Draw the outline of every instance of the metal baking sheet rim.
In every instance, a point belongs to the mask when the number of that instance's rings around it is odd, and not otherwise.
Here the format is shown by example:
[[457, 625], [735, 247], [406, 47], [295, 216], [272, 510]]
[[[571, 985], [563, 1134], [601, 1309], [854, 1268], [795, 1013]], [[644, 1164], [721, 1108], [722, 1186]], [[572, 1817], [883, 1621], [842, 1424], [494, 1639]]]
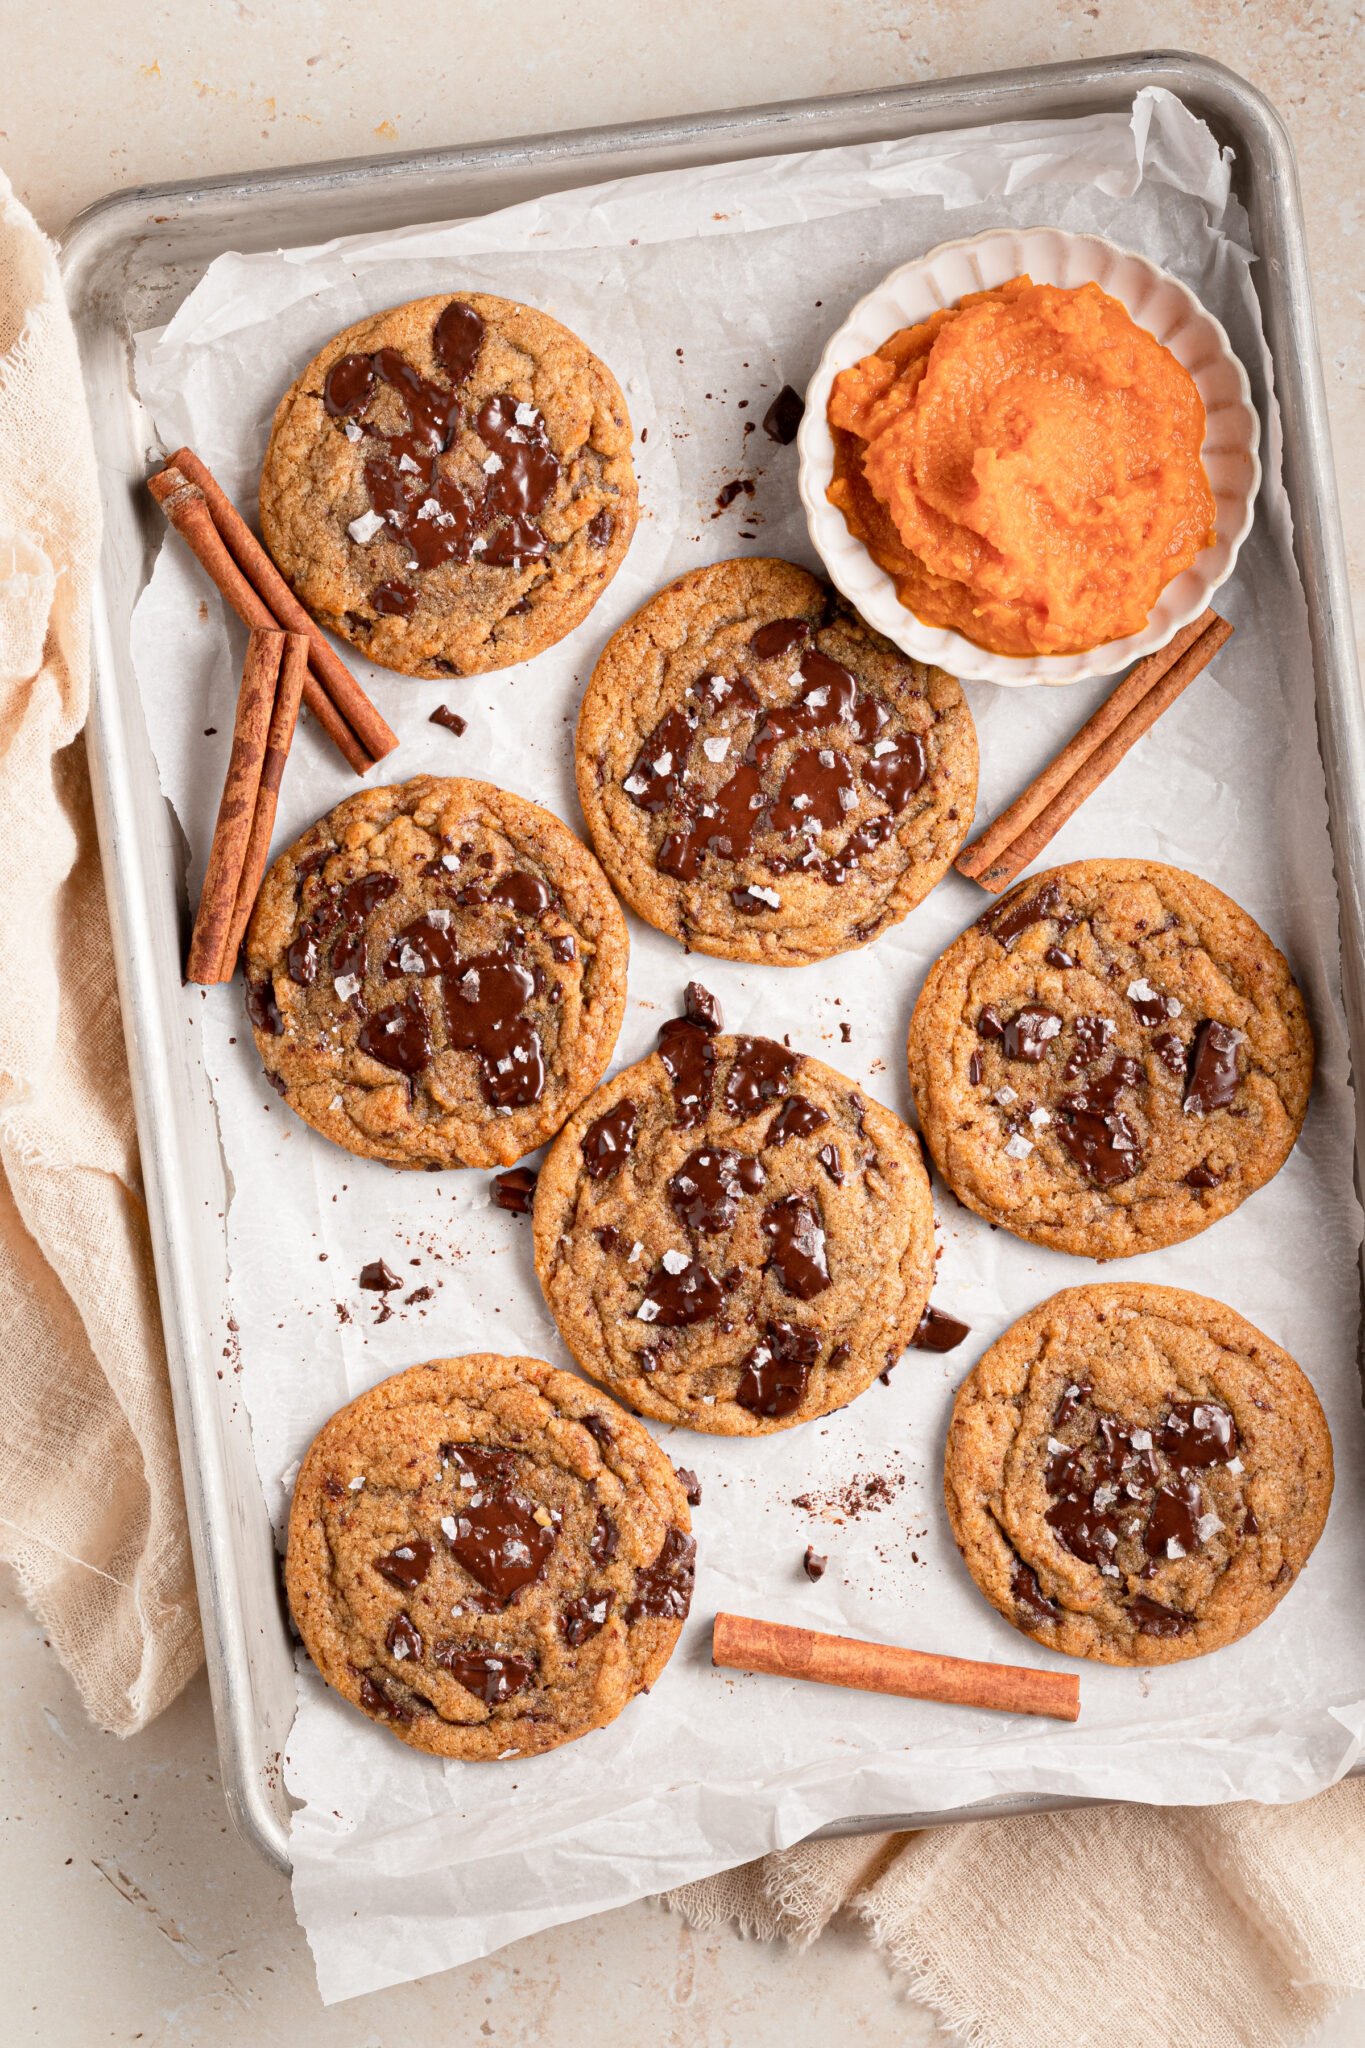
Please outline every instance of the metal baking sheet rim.
[[[134, 189], [111, 195], [79, 215], [62, 239], [61, 263], [81, 349], [102, 481], [106, 534], [92, 602], [92, 698], [87, 737], [95, 813], [102, 852], [225, 1798], [236, 1825], [278, 1868], [289, 1870], [289, 1807], [260, 1685], [257, 1646], [278, 1621], [275, 1656], [288, 1641], [270, 1526], [253, 1471], [231, 1472], [246, 1440], [210, 1346], [216, 1340], [195, 1269], [192, 1181], [207, 1168], [223, 1188], [223, 1165], [185, 1142], [185, 1124], [208, 1100], [174, 1086], [182, 1038], [180, 854], [139, 717], [126, 624], [158, 538], [140, 495], [146, 439], [131, 382], [130, 337], [175, 263], [206, 262], [222, 249], [313, 241], [331, 234], [486, 211], [532, 192], [639, 171], [1062, 113], [1081, 115], [1124, 106], [1142, 86], [1163, 86], [1184, 99], [1236, 153], [1235, 187], [1250, 216], [1261, 303], [1283, 422], [1285, 471], [1310, 622], [1318, 721], [1342, 924], [1342, 975], [1353, 1071], [1365, 1071], [1365, 727], [1295, 159], [1274, 106], [1229, 68], [1195, 54], [1156, 51], [546, 136]], [[823, 1836], [944, 1824], [1097, 1803], [1035, 1795], [930, 1814], [862, 1815], [821, 1829]], [[1365, 1109], [1357, 1089], [1357, 1183], [1365, 1156]]]

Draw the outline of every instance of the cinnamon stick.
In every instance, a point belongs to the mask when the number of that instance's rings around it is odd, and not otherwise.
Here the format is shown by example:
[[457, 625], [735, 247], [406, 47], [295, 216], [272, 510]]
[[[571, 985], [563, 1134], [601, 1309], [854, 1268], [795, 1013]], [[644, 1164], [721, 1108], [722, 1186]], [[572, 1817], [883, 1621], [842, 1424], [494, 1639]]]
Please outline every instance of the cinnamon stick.
[[[264, 600], [234, 561], [216, 527], [203, 490], [173, 465], [148, 479], [148, 489], [220, 592], [249, 629], [280, 631], [279, 623]], [[321, 683], [310, 673], [305, 683], [305, 703], [357, 775], [365, 775], [375, 762], [330, 699]]]
[[229, 766], [217, 816], [200, 901], [191, 938], [186, 971], [186, 980], [206, 986], [220, 980], [224, 950], [232, 923], [257, 801], [285, 639], [277, 630], [257, 628], [250, 633], [237, 704]]
[[266, 867], [283, 773], [298, 717], [308, 665], [309, 643], [305, 635], [286, 633], [284, 651], [268, 732], [258, 792], [231, 924], [225, 941], [219, 976], [220, 981], [231, 981], [242, 942]]
[[994, 894], [1011, 885], [1158, 718], [1208, 664], [1232, 635], [1233, 627], [1210, 609], [1174, 636], [1167, 646], [1138, 664], [1014, 803], [956, 858], [955, 868]]
[[1073, 1674], [980, 1662], [844, 1637], [718, 1612], [713, 1625], [713, 1665], [905, 1697], [1006, 1712], [1047, 1716], [1074, 1722], [1080, 1713], [1079, 1681]]
[[299, 603], [260, 542], [194, 450], [184, 446], [171, 459], [171, 465], [202, 490], [214, 522], [231, 556], [284, 629], [306, 635], [310, 645], [309, 665], [320, 684], [375, 761], [381, 759], [399, 744], [394, 734], [304, 607]]

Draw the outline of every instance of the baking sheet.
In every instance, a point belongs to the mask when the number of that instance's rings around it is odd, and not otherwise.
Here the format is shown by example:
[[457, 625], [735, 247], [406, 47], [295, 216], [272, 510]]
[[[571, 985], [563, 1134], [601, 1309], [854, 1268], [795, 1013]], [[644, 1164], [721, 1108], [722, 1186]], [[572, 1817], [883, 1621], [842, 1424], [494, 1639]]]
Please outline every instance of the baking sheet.
[[[438, 687], [359, 671], [404, 742], [383, 772], [485, 773], [577, 820], [569, 749], [576, 698], [602, 640], [652, 589], [688, 565], [742, 551], [810, 556], [794, 494], [795, 454], [745, 432], [783, 381], [803, 385], [825, 336], [868, 285], [908, 254], [1006, 220], [1099, 230], [1173, 268], [1229, 327], [1267, 422], [1267, 476], [1257, 523], [1225, 602], [1239, 632], [1230, 650], [1069, 826], [1048, 857], [1138, 853], [1190, 866], [1243, 901], [1287, 950], [1314, 1012], [1322, 1065], [1304, 1141], [1272, 1186], [1202, 1239], [1106, 1270], [1219, 1293], [1296, 1353], [1323, 1395], [1338, 1450], [1338, 1502], [1310, 1571], [1269, 1624], [1214, 1660], [1150, 1673], [1082, 1669], [1084, 1720], [1072, 1730], [712, 1673], [708, 1619], [718, 1605], [977, 1656], [1046, 1661], [980, 1601], [957, 1560], [938, 1504], [942, 1435], [954, 1385], [987, 1342], [1036, 1300], [1097, 1270], [992, 1233], [941, 1194], [944, 1251], [936, 1300], [973, 1324], [973, 1340], [946, 1360], [910, 1353], [890, 1381], [827, 1421], [750, 1444], [661, 1431], [670, 1452], [702, 1475], [697, 1598], [684, 1640], [655, 1692], [607, 1729], [555, 1755], [504, 1767], [443, 1765], [387, 1743], [304, 1670], [287, 1758], [296, 1898], [329, 1999], [432, 1971], [519, 1936], [783, 1845], [828, 1820], [1032, 1792], [1173, 1801], [1303, 1797], [1351, 1766], [1365, 1716], [1365, 1655], [1340, 1620], [1355, 1609], [1362, 1424], [1355, 1375], [1358, 1234], [1332, 889], [1304, 607], [1294, 572], [1270, 381], [1240, 214], [1213, 138], [1166, 93], [1148, 92], [1120, 115], [822, 152], [569, 193], [473, 222], [281, 255], [220, 258], [165, 331], [138, 344], [138, 386], [166, 446], [190, 439], [238, 500], [248, 502], [279, 390], [328, 334], [372, 308], [443, 288], [490, 289], [546, 306], [597, 347], [623, 380], [638, 430], [644, 516], [626, 565], [583, 629], [523, 669]], [[567, 1364], [535, 1289], [527, 1224], [489, 1209], [485, 1175], [400, 1176], [332, 1151], [297, 1123], [264, 1084], [234, 992], [185, 997], [212, 1081], [234, 1194], [227, 1219], [235, 1329], [224, 1338], [250, 1411], [263, 1485], [282, 1523], [289, 1470], [327, 1413], [386, 1374], [422, 1358], [472, 1348], [525, 1349]], [[979, 893], [955, 877], [873, 949], [799, 972], [694, 961], [735, 1027], [786, 1031], [906, 1114], [903, 1028], [926, 965], [980, 908]], [[193, 849], [189, 888], [197, 890], [225, 757], [240, 646], [184, 552], [168, 546], [136, 614], [133, 650], [163, 782]], [[983, 750], [981, 815], [996, 812], [1104, 692], [1102, 684], [1055, 692], [969, 691]], [[641, 1056], [689, 970], [677, 947], [634, 924], [630, 1002], [619, 1059]], [[312, 732], [301, 734], [285, 781], [277, 845], [356, 786]], [[355, 1277], [377, 1255], [436, 1292], [379, 1327]], [[461, 740], [425, 722], [440, 700], [470, 720]], [[799, 1572], [808, 1539], [832, 1558], [818, 1588]], [[750, 476], [756, 491], [714, 517], [721, 484]]]

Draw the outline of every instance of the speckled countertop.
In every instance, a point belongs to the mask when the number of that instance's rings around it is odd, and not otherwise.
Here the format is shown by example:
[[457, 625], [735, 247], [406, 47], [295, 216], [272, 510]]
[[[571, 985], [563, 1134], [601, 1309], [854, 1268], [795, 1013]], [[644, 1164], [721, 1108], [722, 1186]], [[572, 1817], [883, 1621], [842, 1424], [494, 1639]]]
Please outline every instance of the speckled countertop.
[[[653, 0], [464, 0], [456, 7], [341, 6], [338, 0], [199, 0], [198, 6], [71, 0], [64, 6], [8, 11], [0, 161], [41, 222], [55, 233], [81, 207], [115, 186], [264, 165], [474, 140], [1146, 48], [1186, 48], [1222, 58], [1264, 90], [1284, 115], [1298, 149], [1358, 623], [1365, 619], [1365, 498], [1353, 487], [1365, 464], [1365, 218], [1361, 96], [1365, 33], [1352, 0], [1091, 0], [1026, 10], [1007, 0], [687, 0], [667, 9]], [[233, 1836], [222, 1807], [206, 1688], [201, 1677], [155, 1726], [124, 1745], [96, 1731], [9, 1585], [0, 1588], [0, 1886], [0, 2006], [6, 2043], [85, 2048], [97, 2042], [359, 2048], [430, 2038], [587, 2048], [681, 2043], [793, 2048], [854, 2036], [874, 2047], [944, 2040], [856, 1934], [835, 1929], [803, 1956], [689, 1929], [653, 1902], [532, 1939], [468, 1969], [322, 2011], [284, 1882]], [[1318, 2040], [1318, 2048], [1350, 2048], [1365, 2037], [1365, 1996], [1358, 1996]]]

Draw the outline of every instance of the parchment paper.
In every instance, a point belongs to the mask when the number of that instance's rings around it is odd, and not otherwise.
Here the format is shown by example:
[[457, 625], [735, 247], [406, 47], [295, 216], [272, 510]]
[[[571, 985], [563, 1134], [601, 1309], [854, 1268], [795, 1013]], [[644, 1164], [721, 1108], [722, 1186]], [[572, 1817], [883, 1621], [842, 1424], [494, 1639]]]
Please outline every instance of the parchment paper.
[[[1201, 1238], [1104, 1270], [1217, 1294], [1289, 1347], [1318, 1385], [1337, 1442], [1337, 1502], [1313, 1564], [1271, 1621], [1217, 1657], [1149, 1672], [1085, 1666], [1076, 1728], [713, 1673], [708, 1632], [717, 1606], [988, 1659], [1047, 1661], [983, 1602], [958, 1561], [940, 1504], [941, 1447], [953, 1389], [978, 1355], [1019, 1313], [1099, 1269], [992, 1232], [938, 1191], [943, 1252], [936, 1301], [972, 1324], [971, 1341], [948, 1358], [910, 1352], [889, 1381], [824, 1421], [749, 1443], [663, 1430], [668, 1453], [700, 1473], [699, 1574], [691, 1619], [666, 1675], [611, 1727], [553, 1754], [511, 1765], [448, 1765], [403, 1749], [328, 1692], [300, 1659], [298, 1716], [287, 1751], [296, 1899], [328, 2001], [438, 1970], [517, 1938], [792, 1843], [825, 1822], [1038, 1793], [1177, 1803], [1301, 1799], [1348, 1769], [1365, 1728], [1365, 1636], [1359, 1628], [1362, 1417], [1356, 1374], [1359, 1240], [1337, 935], [1302, 594], [1292, 562], [1270, 367], [1249, 282], [1247, 228], [1212, 136], [1168, 94], [1146, 91], [1127, 114], [792, 156], [570, 192], [475, 221], [215, 263], [165, 331], [140, 338], [138, 384], [165, 447], [188, 440], [248, 506], [277, 396], [326, 337], [365, 312], [440, 289], [494, 290], [548, 308], [589, 341], [621, 376], [634, 417], [645, 515], [624, 568], [587, 622], [562, 644], [516, 671], [435, 686], [358, 669], [403, 742], [381, 774], [479, 773], [548, 804], [579, 829], [570, 746], [579, 691], [605, 638], [651, 591], [687, 566], [749, 551], [812, 560], [794, 491], [796, 458], [755, 427], [784, 381], [803, 389], [825, 337], [871, 284], [908, 255], [1006, 221], [1098, 230], [1175, 270], [1224, 322], [1250, 373], [1268, 432], [1258, 521], [1221, 602], [1238, 627], [1233, 645], [1070, 824], [1047, 858], [1142, 854], [1191, 868], [1233, 894], [1287, 950], [1319, 1035], [1320, 1069], [1304, 1138], [1274, 1183]], [[235, 988], [186, 999], [215, 1093], [233, 1195], [226, 1225], [237, 1338], [263, 1488], [282, 1528], [295, 1461], [333, 1409], [397, 1368], [474, 1348], [522, 1350], [568, 1365], [533, 1278], [529, 1222], [492, 1210], [485, 1174], [403, 1175], [334, 1150], [293, 1118], [264, 1083]], [[979, 891], [954, 876], [877, 945], [798, 972], [700, 961], [636, 923], [620, 1063], [642, 1057], [692, 971], [719, 993], [730, 1027], [789, 1034], [908, 1116], [903, 1030], [927, 965], [981, 908]], [[228, 746], [241, 642], [183, 548], [165, 546], [134, 620], [135, 659], [164, 786], [193, 850], [189, 887], [197, 893]], [[983, 753], [979, 816], [995, 815], [1105, 692], [1101, 683], [1048, 691], [969, 688]], [[313, 731], [302, 731], [285, 778], [277, 847], [357, 786]], [[435, 1296], [378, 1324], [358, 1271], [378, 1256]], [[441, 700], [469, 719], [463, 739], [427, 722]], [[814, 1587], [799, 1567], [808, 1540], [832, 1560]], [[738, 476], [756, 490], [717, 514], [717, 491]]]

